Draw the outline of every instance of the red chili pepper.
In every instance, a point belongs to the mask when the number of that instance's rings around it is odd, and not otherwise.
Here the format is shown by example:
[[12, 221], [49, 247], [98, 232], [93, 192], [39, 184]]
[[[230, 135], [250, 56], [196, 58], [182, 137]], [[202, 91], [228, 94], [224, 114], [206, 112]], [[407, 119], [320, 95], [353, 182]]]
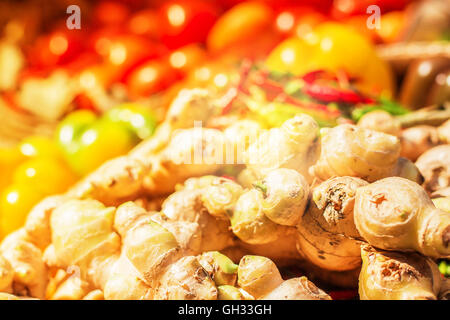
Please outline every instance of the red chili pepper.
[[222, 175], [221, 177], [226, 179], [231, 180], [236, 182], [236, 178], [228, 175]]
[[304, 92], [311, 97], [318, 100], [326, 102], [347, 103], [351, 104], [364, 103], [374, 103], [373, 99], [365, 97], [355, 92], [350, 90], [340, 89], [334, 88], [330, 86], [320, 84], [313, 83], [315, 84], [307, 84], [304, 88]]
[[[315, 99], [326, 102], [331, 102], [355, 104], [362, 103], [374, 103], [375, 101], [347, 88], [348, 88], [351, 82], [356, 80], [351, 78], [345, 71], [341, 70], [335, 73], [327, 72], [323, 70], [315, 70], [304, 75], [300, 78], [306, 83], [304, 90], [306, 94]], [[337, 88], [327, 85], [317, 83], [318, 80], [336, 81], [339, 87]]]
[[233, 87], [229, 89], [228, 90], [222, 98], [227, 101], [222, 109], [222, 110], [221, 114], [224, 115], [230, 112], [233, 104], [238, 96], [239, 91], [234, 87]]
[[279, 84], [274, 81], [269, 79], [264, 75], [260, 75], [254, 79], [253, 83], [261, 88], [265, 91], [267, 99], [271, 101], [273, 100], [280, 95], [285, 93], [285, 91], [283, 87]]
[[308, 73], [307, 73], [300, 78], [307, 83], [313, 84], [319, 77], [324, 75], [326, 71], [322, 70], [316, 70]]
[[337, 117], [342, 114], [337, 110], [331, 110], [328, 106], [321, 104], [301, 101], [287, 94], [284, 89], [281, 85], [274, 81], [269, 79], [266, 75], [262, 74], [262, 76], [256, 78], [255, 84], [259, 86], [265, 90], [268, 100], [272, 101], [276, 99], [283, 102], [291, 104], [298, 107], [310, 110], [316, 112], [321, 112], [325, 114], [329, 117]]
[[250, 59], [244, 59], [241, 64], [240, 77], [239, 81], [238, 86], [237, 85], [238, 90], [242, 91], [246, 90], [244, 87], [244, 85], [247, 79], [251, 69], [253, 65], [253, 61]]
[[237, 98], [240, 93], [248, 94], [248, 90], [244, 86], [247, 79], [252, 66], [253, 66], [253, 62], [249, 59], [244, 59], [242, 62], [241, 67], [239, 81], [235, 88], [234, 86], [228, 90], [224, 97], [228, 101], [225, 105], [222, 110], [222, 116], [230, 112], [233, 104]]

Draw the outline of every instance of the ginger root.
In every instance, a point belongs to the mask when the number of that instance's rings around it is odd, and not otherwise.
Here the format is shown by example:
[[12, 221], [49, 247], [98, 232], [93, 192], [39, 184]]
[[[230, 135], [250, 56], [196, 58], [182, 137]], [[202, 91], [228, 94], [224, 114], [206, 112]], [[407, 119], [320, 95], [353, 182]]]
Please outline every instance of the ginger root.
[[439, 299], [442, 300], [450, 300], [450, 279], [448, 278], [444, 278], [441, 285], [441, 289], [439, 295]]
[[63, 195], [58, 195], [45, 198], [39, 203], [35, 206], [32, 209], [28, 215], [24, 227], [26, 234], [27, 232], [28, 237], [39, 249], [44, 250], [51, 242], [50, 218], [51, 214], [56, 207], [62, 204], [69, 199]]
[[[164, 201], [161, 211], [162, 215], [155, 215], [152, 219], [164, 226], [176, 236], [178, 241], [185, 249], [189, 248], [192, 254], [199, 254], [206, 251], [217, 250], [221, 250], [233, 244], [233, 236], [229, 229], [230, 224], [228, 220], [218, 219], [209, 212], [203, 201], [204, 192], [207, 188], [185, 189], [176, 192], [171, 195]], [[222, 211], [229, 205], [224, 201], [218, 206], [209, 203], [209, 208], [213, 210]], [[215, 177], [213, 178], [219, 185], [221, 181], [228, 185], [231, 181]], [[191, 230], [182, 232], [181, 230], [187, 230]]]
[[441, 142], [445, 144], [450, 144], [450, 119], [449, 119], [439, 127], [438, 128], [438, 135]]
[[232, 232], [243, 241], [250, 244], [265, 244], [276, 241], [284, 234], [288, 233], [289, 227], [293, 227], [299, 222], [307, 203], [309, 195], [309, 187], [304, 177], [294, 169], [278, 168], [268, 173], [263, 180], [254, 182], [252, 189], [244, 191], [237, 201], [230, 220]]
[[[164, 204], [162, 214], [151, 213], [131, 202], [126, 203], [117, 208], [107, 207], [95, 200], [70, 200], [54, 210], [51, 217], [52, 237], [56, 260], [63, 269], [73, 265], [79, 266], [81, 279], [91, 284], [89, 288], [102, 290], [106, 299], [217, 299], [217, 284], [234, 284], [236, 270], [231, 261], [217, 253], [205, 253], [199, 256], [193, 254], [195, 249], [202, 251], [201, 246], [195, 248], [177, 240], [193, 238], [194, 242], [199, 240], [206, 243], [204, 247], [221, 246], [215, 243], [212, 233], [204, 238], [211, 230], [214, 234], [217, 229], [208, 230], [215, 224], [202, 219], [206, 217], [216, 220], [201, 209], [197, 210], [190, 205], [196, 205], [201, 195], [196, 194], [192, 201], [182, 204], [168, 198]], [[190, 192], [195, 190], [181, 190], [173, 195], [179, 195], [183, 192]], [[164, 212], [169, 213], [169, 217], [164, 216]]]
[[128, 200], [133, 200], [144, 194], [148, 196], [155, 196], [166, 195], [174, 191], [176, 184], [181, 183], [189, 177], [211, 174], [218, 170], [224, 163], [226, 141], [223, 132], [213, 129], [191, 128], [178, 130], [173, 133], [169, 142], [159, 153], [149, 156], [145, 161], [129, 156], [124, 156], [116, 158], [107, 162], [89, 176], [80, 182], [68, 192], [69, 197], [81, 199], [91, 198], [96, 199], [107, 205], [117, 205]]
[[[216, 237], [227, 234], [223, 230], [228, 228], [231, 222], [231, 231], [241, 240], [249, 244], [262, 245], [277, 241], [283, 236], [289, 234], [289, 230], [298, 223], [308, 201], [309, 187], [302, 175], [293, 169], [278, 168], [268, 173], [263, 180], [255, 181], [252, 189], [245, 190], [238, 184], [230, 179], [211, 176], [205, 176], [198, 178], [191, 178], [186, 181], [184, 188], [180, 187], [178, 191], [168, 197], [163, 205], [162, 213], [174, 223], [183, 221], [188, 222], [194, 222], [189, 216], [194, 212], [205, 213], [204, 219], [211, 221], [211, 226], [202, 230], [211, 230], [210, 235], [215, 237], [215, 241], [201, 241], [206, 244], [214, 243], [221, 249], [227, 247], [218, 245], [223, 243], [229, 246], [234, 243], [227, 241], [221, 241]], [[209, 251], [214, 249], [203, 247], [204, 251]]]
[[450, 215], [446, 212], [436, 208], [423, 188], [417, 184], [407, 179], [396, 177], [389, 177], [357, 189], [354, 211], [355, 224], [361, 236], [373, 246], [387, 250], [410, 251], [414, 250], [434, 258], [444, 258], [450, 256]]
[[450, 197], [450, 187], [445, 187], [447, 188], [440, 189], [432, 193], [431, 196], [433, 198], [446, 197]]
[[9, 293], [13, 292], [12, 291], [12, 286], [14, 274], [14, 272], [10, 263], [5, 258], [0, 255], [0, 292]]
[[402, 157], [400, 157], [397, 162], [397, 164], [391, 176], [395, 176], [405, 178], [410, 180], [419, 184], [421, 184], [424, 182], [424, 178], [421, 173], [418, 167], [410, 160], [406, 158]]
[[390, 176], [396, 168], [400, 152], [400, 144], [398, 138], [387, 134], [363, 128], [348, 124], [342, 124], [326, 131], [322, 138], [322, 148], [320, 157], [316, 164], [311, 168], [312, 174], [323, 181], [336, 176], [349, 176], [358, 177], [370, 182]]
[[396, 136], [399, 136], [401, 131], [401, 125], [399, 121], [393, 116], [389, 113], [385, 111], [381, 110], [377, 110], [369, 112], [361, 117], [357, 124], [360, 127], [372, 130], [377, 131]]
[[442, 280], [437, 266], [434, 261], [417, 253], [409, 253], [389, 252], [376, 249], [367, 245], [362, 247], [361, 251], [363, 262], [362, 268], [359, 279], [359, 295], [362, 300], [436, 300], [440, 291]]
[[238, 274], [238, 285], [256, 299], [277, 300], [330, 300], [331, 298], [324, 292], [318, 288], [304, 277], [294, 278], [284, 281], [281, 276], [279, 271], [275, 264], [270, 259], [260, 256], [248, 256], [243, 257], [239, 263]]
[[418, 157], [428, 150], [436, 146], [440, 143], [438, 132], [436, 127], [424, 125], [420, 125], [403, 130], [400, 136], [401, 146], [401, 156], [409, 159], [412, 161], [416, 161]]
[[307, 204], [309, 195], [309, 185], [303, 176], [295, 170], [282, 168], [272, 171], [267, 174], [263, 180], [254, 183], [255, 188], [259, 189], [263, 193], [262, 210], [269, 219], [278, 224], [288, 226], [295, 226], [298, 224]]
[[279, 266], [285, 266], [294, 265], [304, 260], [303, 253], [296, 249], [297, 228], [285, 228], [286, 232], [282, 234], [274, 241], [262, 244], [250, 244], [242, 241], [238, 241], [237, 245], [241, 250], [240, 258], [247, 254], [264, 256], [269, 258], [275, 262]]
[[298, 232], [297, 237], [297, 245], [300, 251], [309, 261], [322, 268], [329, 270], [342, 271], [356, 269], [361, 264], [360, 251], [361, 237], [355, 226], [353, 214], [356, 192], [358, 188], [368, 185], [368, 183], [361, 179], [353, 177], [339, 177], [327, 180], [315, 188], [308, 208], [297, 227]]
[[235, 286], [237, 279], [237, 275], [238, 265], [234, 264], [232, 260], [225, 255], [217, 251], [210, 251], [202, 254], [199, 258], [200, 263], [205, 270], [206, 270], [213, 280], [217, 286], [222, 286], [226, 285]]
[[[204, 138], [210, 133], [197, 134], [199, 129], [195, 130], [190, 128], [194, 127], [194, 121], [205, 122], [216, 109], [207, 90], [197, 89], [182, 90], [172, 103], [167, 113], [165, 121], [161, 123], [153, 136], [137, 145], [128, 155], [109, 160], [82, 180], [69, 191], [68, 195], [73, 198], [84, 199], [90, 198], [98, 200], [107, 205], [118, 205], [128, 200], [133, 200], [147, 190], [150, 194], [171, 192], [174, 186], [190, 176], [190, 169], [194, 171], [192, 175], [208, 174], [217, 166], [211, 166], [205, 160], [209, 161], [217, 142], [217, 138], [222, 139], [222, 133], [211, 132], [211, 138]], [[194, 167], [188, 165], [178, 168], [177, 159], [173, 159], [170, 155], [179, 157], [181, 152], [186, 152], [180, 157], [185, 158], [189, 157], [195, 148], [208, 149], [207, 159], [202, 159], [202, 162]], [[183, 141], [189, 143], [186, 145], [174, 145], [173, 135], [177, 136], [177, 143]], [[199, 173], [201, 168], [206, 170]], [[224, 141], [220, 141], [222, 146]], [[188, 129], [184, 131], [180, 129]]]
[[0, 255], [9, 262], [13, 271], [13, 292], [22, 296], [29, 296], [44, 299], [46, 287], [48, 281], [47, 274], [47, 267], [42, 258], [42, 251], [30, 241], [29, 236], [23, 228], [22, 228], [6, 236], [0, 245]]
[[416, 164], [424, 178], [423, 186], [428, 192], [432, 193], [439, 190], [450, 186], [450, 144], [435, 147], [429, 150], [423, 154], [417, 159]]
[[[210, 227], [197, 218], [206, 213], [212, 219], [217, 219], [207, 213], [201, 203], [201, 197], [192, 186], [202, 184], [212, 179], [190, 180], [185, 187], [172, 195], [181, 197], [175, 201], [173, 197], [165, 201], [162, 213], [151, 213], [131, 202], [126, 203], [117, 208], [107, 207], [95, 200], [71, 200], [56, 208], [51, 215], [52, 241], [54, 248], [55, 260], [61, 269], [76, 265], [79, 269], [80, 278], [86, 286], [76, 286], [70, 281], [66, 280], [59, 285], [53, 296], [69, 298], [71, 292], [73, 297], [84, 297], [94, 290], [100, 290], [106, 299], [202, 299], [235, 298], [244, 299], [261, 298], [271, 293], [270, 299], [289, 297], [301, 299], [320, 299], [328, 297], [303, 278], [284, 283], [275, 264], [267, 258], [246, 256], [237, 267], [228, 257], [216, 251], [204, 252], [194, 256], [192, 246], [185, 246], [188, 242], [178, 241], [188, 239], [194, 235], [182, 234], [198, 230], [190, 226], [199, 223], [200, 231], [207, 232]], [[186, 193], [194, 192], [195, 197], [185, 203], [179, 203], [180, 199], [185, 199]], [[209, 246], [220, 245], [206, 237]], [[230, 287], [238, 288], [240, 295], [235, 290]]]
[[440, 197], [436, 198], [433, 198], [432, 200], [434, 205], [438, 208], [442, 210], [450, 213], [450, 197]]
[[264, 300], [331, 300], [330, 296], [316, 286], [304, 276], [298, 278], [294, 278], [284, 281], [278, 287], [273, 290], [262, 299]]
[[242, 289], [243, 288], [238, 288], [234, 286], [228, 285], [223, 285], [218, 287], [218, 300], [254, 300], [254, 297], [253, 297]]
[[245, 153], [244, 158], [247, 168], [256, 178], [261, 179], [265, 177], [269, 172], [277, 168], [281, 168], [294, 169], [303, 175], [308, 182], [312, 182], [312, 177], [308, 174], [309, 167], [315, 163], [319, 156], [320, 151], [319, 138], [319, 127], [316, 121], [312, 118], [304, 114], [300, 114], [284, 122], [280, 128], [273, 128], [267, 131], [261, 132], [257, 139], [248, 148]]
[[263, 196], [258, 190], [253, 189], [246, 192], [239, 198], [237, 202], [231, 218], [231, 230], [238, 238], [245, 242], [252, 244], [263, 244], [275, 241], [286, 231], [283, 227], [270, 220], [264, 213], [261, 207]]

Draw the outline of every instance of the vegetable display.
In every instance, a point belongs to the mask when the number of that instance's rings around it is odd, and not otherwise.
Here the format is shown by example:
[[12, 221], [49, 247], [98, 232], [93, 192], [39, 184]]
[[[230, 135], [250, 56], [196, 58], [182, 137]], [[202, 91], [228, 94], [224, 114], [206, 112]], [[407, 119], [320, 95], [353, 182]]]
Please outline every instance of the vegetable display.
[[[283, 280], [273, 261], [301, 261], [305, 259], [318, 267], [335, 272], [352, 271], [362, 265], [360, 277], [360, 298], [379, 298], [378, 287], [373, 281], [381, 281], [384, 287], [395, 286], [400, 293], [385, 297], [435, 299], [439, 298], [438, 267], [432, 259], [449, 257], [450, 222], [448, 213], [435, 207], [424, 189], [416, 182], [403, 177], [394, 177], [399, 162], [400, 142], [395, 136], [348, 124], [340, 125], [319, 136], [318, 124], [308, 115], [298, 115], [288, 120], [279, 128], [255, 130], [269, 135], [259, 149], [257, 141], [244, 145], [243, 165], [229, 177], [216, 175], [230, 166], [225, 160], [227, 135], [221, 130], [209, 128], [189, 128], [190, 111], [201, 100], [205, 122], [222, 107], [206, 103], [210, 99], [206, 91], [195, 90], [182, 92], [174, 101], [165, 120], [158, 128], [155, 135], [143, 141], [127, 155], [112, 160], [89, 175], [64, 195], [47, 198], [31, 211], [24, 226], [6, 237], [1, 244], [4, 291], [41, 298], [67, 298], [102, 297], [106, 299], [264, 299], [330, 299], [304, 277]], [[367, 243], [378, 249], [393, 250], [385, 259], [401, 259], [395, 255], [405, 255], [407, 262], [400, 262], [399, 269], [430, 267], [430, 273], [423, 273], [424, 279], [406, 280], [398, 284], [374, 270], [383, 266], [371, 263], [378, 251], [364, 247], [361, 261], [360, 246]], [[283, 255], [264, 250], [266, 257], [244, 254], [258, 251], [258, 245], [292, 246]], [[147, 209], [149, 201], [139, 202], [140, 197], [150, 199], [168, 195], [156, 209]], [[64, 275], [76, 266], [81, 280], [75, 289], [72, 278]], [[347, 149], [332, 161], [324, 162], [327, 154], [335, 156], [338, 144]], [[203, 151], [197, 164], [195, 150], [200, 141]], [[238, 262], [238, 267], [226, 256], [227, 252]], [[380, 279], [366, 278], [374, 271]], [[246, 126], [233, 126], [235, 131], [245, 130]], [[169, 135], [161, 135], [159, 130], [169, 130]], [[234, 151], [236, 140], [230, 139]], [[276, 147], [280, 158], [274, 157]], [[333, 143], [327, 140], [341, 137]], [[242, 180], [244, 171], [248, 179]]]
[[[422, 39], [406, 19], [408, 11], [424, 14], [414, 1], [374, 1], [382, 10], [383, 26], [375, 30], [366, 28], [366, 1], [347, 1], [348, 9], [340, 1], [207, 1], [203, 0], [135, 1], [129, 5], [117, 0], [103, 0], [83, 3], [89, 32], [82, 28], [71, 31], [56, 24], [44, 28], [39, 21], [47, 17], [62, 22], [57, 10], [39, 13], [33, 35], [26, 24], [28, 13], [14, 21], [5, 21], [5, 37], [0, 39], [0, 67], [11, 75], [0, 78], [0, 114], [5, 110], [6, 129], [0, 129], [0, 300], [321, 300], [344, 299], [379, 300], [450, 300], [450, 107], [448, 103], [448, 56], [436, 49], [447, 46], [439, 40], [429, 58], [420, 56], [422, 46], [400, 57], [381, 46], [411, 45], [407, 35]], [[434, 87], [428, 95], [410, 88]], [[420, 94], [430, 105], [407, 98]], [[422, 76], [416, 79], [411, 75], [415, 67]], [[432, 29], [442, 36], [441, 23]], [[423, 78], [437, 83], [424, 85]], [[28, 8], [34, 0], [20, 4]], [[7, 0], [7, 9], [16, 7]]]

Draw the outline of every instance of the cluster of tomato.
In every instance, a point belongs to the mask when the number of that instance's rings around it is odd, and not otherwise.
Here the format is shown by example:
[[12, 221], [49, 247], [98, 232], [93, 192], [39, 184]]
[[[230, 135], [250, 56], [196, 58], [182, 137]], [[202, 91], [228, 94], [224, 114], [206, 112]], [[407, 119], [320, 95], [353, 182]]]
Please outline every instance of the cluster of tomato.
[[25, 139], [17, 146], [13, 148], [1, 148], [0, 167], [1, 172], [0, 179], [0, 238], [22, 226], [27, 215], [30, 210], [39, 200], [48, 195], [61, 193], [76, 181], [77, 177], [65, 162], [57, 145], [53, 140], [45, 137], [38, 136], [34, 136]]
[[[367, 5], [375, 3], [384, 12], [401, 8], [409, 1], [378, 0], [374, 1], [289, 1], [243, 1], [172, 0], [168, 1], [133, 1], [134, 5], [144, 2], [153, 4], [133, 13], [125, 1], [101, 1], [95, 7], [87, 25], [83, 25], [81, 30], [67, 30], [64, 20], [53, 32], [42, 36], [28, 48], [28, 67], [23, 77], [40, 75], [55, 68], [63, 68], [79, 77], [81, 85], [87, 92], [97, 85], [107, 89], [117, 82], [123, 85], [130, 99], [138, 99], [166, 89], [182, 79], [201, 82], [214, 80], [215, 72], [204, 66], [205, 61], [226, 60], [234, 57], [265, 56], [283, 39], [292, 36], [313, 40], [311, 30], [321, 23], [332, 18], [367, 34], [375, 41], [392, 41], [398, 33], [403, 21], [403, 11], [395, 11], [384, 14], [381, 29], [370, 29], [365, 26], [368, 15], [364, 12]], [[359, 67], [358, 61], [367, 57], [367, 48], [355, 43], [352, 51], [353, 71]], [[318, 49], [332, 55], [334, 60], [346, 57], [347, 52], [340, 47], [330, 51], [330, 42], [324, 41]], [[314, 60], [305, 48], [294, 41], [285, 43], [285, 47], [300, 53], [300, 58]], [[95, 108], [95, 104], [82, 91], [75, 101], [79, 108]], [[331, 27], [321, 31], [337, 39], [348, 35], [339, 28]], [[278, 59], [292, 60], [286, 51], [277, 52]], [[327, 56], [320, 56], [317, 65], [329, 60]], [[350, 41], [345, 41], [346, 47]]]

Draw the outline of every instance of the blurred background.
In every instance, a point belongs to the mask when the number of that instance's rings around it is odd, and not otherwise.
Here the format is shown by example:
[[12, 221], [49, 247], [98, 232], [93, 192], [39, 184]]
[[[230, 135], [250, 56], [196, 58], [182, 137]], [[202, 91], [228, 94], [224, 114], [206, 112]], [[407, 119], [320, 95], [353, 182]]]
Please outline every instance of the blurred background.
[[[108, 159], [126, 153], [141, 140], [150, 136], [163, 117], [171, 100], [184, 88], [208, 88], [219, 97], [228, 97], [239, 92], [241, 100], [231, 99], [224, 105], [224, 114], [232, 107], [238, 110], [249, 108], [263, 117], [273, 126], [300, 109], [314, 116], [323, 127], [342, 122], [357, 121], [365, 111], [381, 108], [395, 115], [407, 114], [415, 110], [425, 108], [426, 116], [405, 118], [404, 126], [433, 121], [438, 124], [449, 118], [450, 76], [450, 0], [277, 0], [255, 1], [223, 0], [110, 0], [106, 1], [2, 0], [0, 4], [0, 211], [8, 223], [2, 227], [5, 234], [19, 227], [30, 208], [45, 195], [62, 192], [75, 181]], [[81, 14], [81, 29], [68, 29], [66, 20], [72, 16], [65, 11], [71, 5], [79, 6]], [[265, 102], [277, 100], [283, 102], [273, 110], [264, 109]], [[374, 5], [379, 9], [379, 18], [376, 10], [367, 14], [367, 8]]]

